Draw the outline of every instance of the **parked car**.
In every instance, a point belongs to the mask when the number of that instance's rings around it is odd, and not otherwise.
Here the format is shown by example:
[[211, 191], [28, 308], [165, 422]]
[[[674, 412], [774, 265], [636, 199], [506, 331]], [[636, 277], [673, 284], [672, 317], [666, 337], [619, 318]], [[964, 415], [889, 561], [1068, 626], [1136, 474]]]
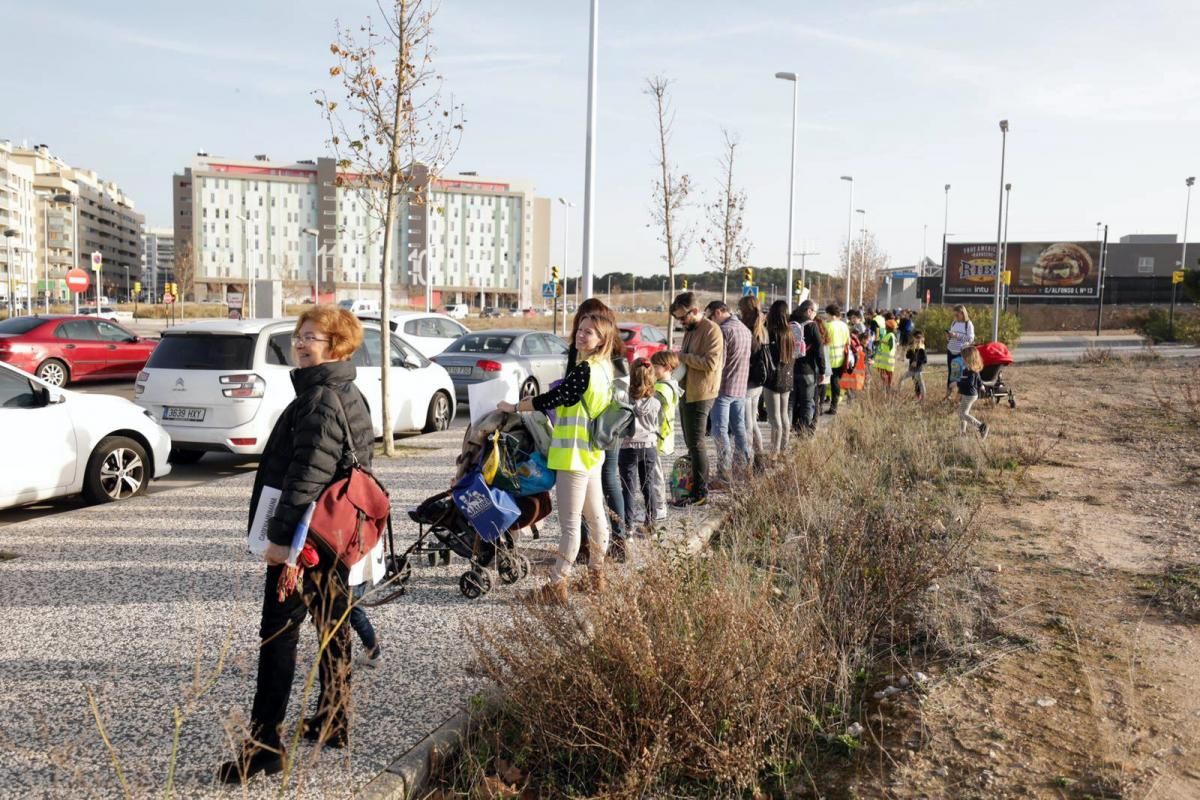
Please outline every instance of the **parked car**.
[[456, 339], [470, 332], [469, 328], [443, 314], [419, 312], [396, 312], [391, 315], [394, 331], [400, 334], [405, 341], [411, 344], [427, 358], [431, 358], [442, 352]]
[[98, 394], [80, 394], [43, 381], [8, 364], [0, 363], [0, 424], [7, 456], [0, 459], [0, 509], [57, 497], [82, 493], [89, 501], [99, 503], [124, 500], [144, 492], [149, 483], [170, 473], [167, 457], [172, 443], [166, 431], [141, 409], [122, 397]]
[[469, 306], [466, 304], [451, 304], [444, 307], [444, 313], [453, 319], [466, 319], [469, 315]]
[[500, 309], [496, 307], [484, 307], [480, 313], [481, 318], [498, 318], [502, 315]]
[[567, 345], [553, 334], [535, 331], [511, 329], [501, 329], [467, 334], [450, 345], [444, 352], [432, 360], [445, 367], [454, 384], [459, 403], [468, 403], [468, 386], [506, 374], [520, 387], [520, 397], [536, 395], [548, 388], [552, 381], [561, 379], [566, 371]]
[[102, 305], [98, 314], [95, 306], [81, 306], [79, 310], [80, 315], [85, 316], [96, 317], [116, 322], [132, 322], [134, 318], [132, 312], [126, 311], [119, 311], [110, 306], [106, 306]]
[[[134, 385], [135, 402], [161, 421], [175, 442], [171, 458], [177, 463], [195, 463], [208, 450], [253, 455], [261, 453], [276, 420], [295, 395], [289, 372], [295, 367], [291, 339], [296, 320], [207, 320], [170, 327]], [[399, 335], [390, 336], [390, 362], [392, 366], [391, 412], [395, 432], [446, 430], [455, 414], [454, 388], [446, 370], [428, 360]], [[365, 322], [364, 344], [352, 356], [357, 369], [356, 384], [367, 399], [376, 436], [382, 436], [381, 357], [379, 322]]]
[[618, 329], [626, 348], [626, 356], [631, 361], [637, 358], [648, 358], [655, 353], [666, 348], [666, 337], [660, 328], [652, 325], [639, 323], [618, 323]]
[[0, 321], [0, 360], [32, 374], [51, 386], [64, 386], [78, 381], [132, 378], [141, 370], [157, 344], [157, 340], [143, 338], [108, 320], [70, 315], [34, 315]]
[[338, 306], [349, 311], [356, 316], [365, 316], [378, 317], [380, 313], [380, 307], [378, 302], [373, 300], [360, 299], [346, 299], [339, 302]]

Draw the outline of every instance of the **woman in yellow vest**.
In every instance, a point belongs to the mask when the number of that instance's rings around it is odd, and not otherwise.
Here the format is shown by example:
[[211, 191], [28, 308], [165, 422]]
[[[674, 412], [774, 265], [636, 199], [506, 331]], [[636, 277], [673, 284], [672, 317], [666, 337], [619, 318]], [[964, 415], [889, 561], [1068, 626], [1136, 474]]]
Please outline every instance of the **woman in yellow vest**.
[[877, 343], [877, 349], [874, 361], [874, 367], [878, 372], [885, 387], [891, 388], [895, 364], [895, 355], [897, 346], [896, 322], [889, 311], [886, 318]]
[[538, 590], [537, 598], [544, 602], [566, 603], [567, 581], [579, 551], [581, 522], [586, 516], [593, 539], [589, 544], [588, 583], [593, 591], [605, 589], [606, 581], [603, 571], [610, 535], [601, 482], [601, 470], [605, 456], [604, 451], [593, 446], [589, 433], [589, 422], [602, 414], [613, 399], [614, 378], [611, 356], [620, 338], [616, 326], [604, 318], [589, 315], [580, 321], [574, 342], [579, 359], [556, 388], [535, 397], [522, 399], [518, 405], [502, 402], [496, 407], [504, 412], [555, 411], [556, 417], [547, 463], [556, 473], [557, 507], [561, 529], [558, 553], [550, 572], [550, 581]]

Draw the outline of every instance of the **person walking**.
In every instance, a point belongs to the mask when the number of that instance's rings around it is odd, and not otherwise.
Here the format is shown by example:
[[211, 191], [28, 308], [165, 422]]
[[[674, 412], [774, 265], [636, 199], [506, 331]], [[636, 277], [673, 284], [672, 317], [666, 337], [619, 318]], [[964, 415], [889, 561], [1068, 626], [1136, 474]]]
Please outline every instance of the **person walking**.
[[[625, 514], [624, 497], [619, 474], [619, 454], [620, 444], [618, 440], [606, 451], [601, 473], [601, 482], [611, 530], [609, 559], [617, 563], [622, 563], [626, 531], [624, 525]], [[578, 352], [574, 343], [581, 319], [591, 316], [602, 318], [616, 327], [617, 321], [613, 310], [597, 298], [589, 298], [581, 303], [576, 311], [568, 344], [568, 372], [578, 359]], [[614, 391], [621, 395], [628, 395], [629, 364], [626, 357], [624, 341], [618, 336], [612, 357], [614, 381]], [[587, 564], [590, 557], [590, 525], [585, 517], [581, 529], [581, 543], [577, 561], [581, 564]]]
[[978, 397], [981, 385], [980, 373], [983, 368], [982, 358], [975, 346], [967, 345], [960, 353], [963, 363], [962, 372], [957, 382], [959, 397], [958, 415], [961, 422], [960, 434], [965, 434], [970, 426], [974, 426], [981, 438], [986, 439], [989, 432], [988, 424], [971, 415], [971, 410]]
[[790, 413], [790, 394], [794, 383], [795, 339], [788, 320], [788, 303], [779, 299], [770, 307], [766, 322], [773, 373], [769, 378], [765, 386], [770, 434], [769, 453], [778, 454], [784, 453], [789, 443], [791, 426]]
[[[748, 440], [745, 422], [745, 398], [748, 380], [751, 340], [750, 331], [738, 320], [734, 318], [727, 304], [721, 301], [714, 301], [706, 307], [706, 317], [719, 326], [723, 338], [724, 358], [720, 387], [711, 414], [711, 431], [716, 446], [717, 466], [717, 480], [710, 488], [720, 491], [729, 491], [733, 470], [747, 470], [753, 462], [753, 453]], [[730, 436], [732, 432], [734, 451], [730, 450]]]
[[806, 300], [792, 313], [791, 326], [796, 342], [793, 394], [791, 400], [792, 431], [810, 436], [816, 430], [817, 394], [818, 386], [823, 386], [831, 381], [831, 373], [827, 367], [825, 327], [816, 319], [816, 306], [812, 300]]
[[261, 617], [256, 688], [250, 716], [249, 734], [234, 759], [220, 765], [217, 779], [226, 784], [244, 782], [260, 772], [272, 774], [282, 771], [284, 754], [280, 731], [292, 692], [301, 623], [310, 612], [321, 640], [328, 641], [320, 653], [318, 712], [302, 722], [304, 739], [342, 748], [348, 743], [350, 688], [350, 627], [343, 623], [350, 600], [349, 570], [328, 552], [318, 551], [319, 563], [305, 569], [294, 588], [283, 581], [294, 532], [311, 503], [315, 502], [328, 485], [349, 469], [354, 458], [369, 469], [374, 451], [374, 432], [367, 403], [355, 385], [356, 369], [350, 360], [363, 341], [362, 325], [348, 310], [321, 304], [302, 313], [291, 335], [296, 367], [290, 374], [296, 395], [277, 420], [264, 447], [252, 490], [249, 514], [252, 526], [265, 491], [278, 500], [267, 522], [266, 572]]
[[965, 347], [973, 344], [975, 335], [974, 325], [970, 319], [966, 306], [959, 304], [954, 307], [954, 319], [947, 331], [947, 367], [948, 371], [947, 380], [948, 384], [954, 381], [954, 359], [960, 355]]
[[630, 378], [630, 397], [634, 410], [634, 426], [632, 432], [622, 440], [620, 450], [620, 468], [625, 510], [625, 530], [634, 531], [637, 500], [641, 496], [645, 511], [645, 531], [651, 530], [658, 515], [658, 499], [655, 485], [657, 450], [661, 425], [662, 403], [655, 389], [655, 370], [648, 359], [638, 359], [632, 366]]
[[826, 341], [828, 365], [831, 371], [831, 393], [830, 406], [825, 414], [836, 415], [841, 395], [841, 378], [846, 365], [846, 349], [850, 341], [850, 331], [842, 316], [841, 307], [836, 303], [832, 303], [825, 308], [829, 319], [826, 324]]
[[874, 365], [886, 390], [890, 390], [893, 380], [895, 365], [895, 356], [897, 348], [896, 322], [889, 311], [884, 321], [883, 330], [879, 337], [876, 356]]
[[609, 543], [610, 528], [605, 510], [601, 478], [606, 452], [595, 448], [590, 438], [589, 422], [599, 416], [612, 401], [614, 390], [612, 355], [620, 339], [616, 326], [603, 317], [596, 315], [579, 318], [574, 341], [578, 359], [558, 386], [535, 397], [522, 398], [518, 404], [499, 402], [497, 409], [506, 413], [555, 410], [555, 419], [547, 461], [548, 467], [556, 472], [556, 502], [561, 531], [557, 555], [550, 570], [549, 581], [533, 594], [537, 602], [563, 604], [568, 600], [567, 583], [580, 548], [582, 518], [587, 517], [592, 537], [587, 586], [593, 591], [601, 591], [607, 586], [604, 565]]
[[901, 348], [907, 349], [911, 344], [913, 339], [914, 327], [913, 313], [908, 309], [903, 309], [900, 314], [900, 318], [898, 322], [897, 329]]
[[750, 332], [750, 362], [747, 374], [747, 388], [744, 406], [744, 415], [748, 441], [751, 445], [756, 461], [764, 455], [764, 443], [762, 433], [758, 423], [758, 409], [770, 363], [770, 356], [765, 321], [767, 316], [762, 312], [759, 298], [755, 295], [745, 295], [738, 302], [740, 320]]
[[663, 463], [665, 459], [673, 459], [676, 444], [675, 437], [675, 417], [683, 391], [673, 377], [673, 373], [679, 366], [679, 358], [673, 351], [661, 350], [651, 355], [651, 363], [655, 377], [655, 392], [660, 401], [660, 412], [657, 449], [658, 456], [654, 463], [653, 483], [656, 496], [657, 517], [653, 520], [647, 517], [646, 523], [661, 521], [666, 518], [666, 487], [665, 476], [668, 471]]
[[684, 292], [676, 297], [671, 306], [671, 314], [674, 320], [682, 324], [686, 331], [678, 354], [681, 364], [685, 366], [684, 399], [681, 405], [681, 421], [685, 442], [692, 467], [692, 489], [689, 495], [673, 504], [682, 507], [707, 503], [709, 468], [704, 438], [711, 410], [719, 392], [724, 360], [724, 345], [720, 328], [713, 322], [704, 318], [697, 304], [695, 292]]
[[926, 390], [923, 375], [923, 370], [928, 358], [925, 351], [924, 336], [921, 330], [914, 330], [911, 345], [906, 352], [906, 358], [908, 362], [908, 370], [900, 377], [897, 387], [901, 386], [904, 381], [911, 378], [914, 382], [914, 386], [917, 400], [924, 401], [926, 394]]

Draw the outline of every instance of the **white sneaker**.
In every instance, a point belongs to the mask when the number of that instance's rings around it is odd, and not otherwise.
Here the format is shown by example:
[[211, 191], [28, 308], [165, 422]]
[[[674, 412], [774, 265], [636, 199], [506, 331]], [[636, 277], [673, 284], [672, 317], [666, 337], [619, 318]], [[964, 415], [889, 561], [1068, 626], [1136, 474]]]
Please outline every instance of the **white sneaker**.
[[373, 668], [377, 667], [382, 662], [382, 653], [381, 649], [377, 647], [373, 656], [369, 651], [363, 650], [356, 658], [354, 663], [359, 666]]

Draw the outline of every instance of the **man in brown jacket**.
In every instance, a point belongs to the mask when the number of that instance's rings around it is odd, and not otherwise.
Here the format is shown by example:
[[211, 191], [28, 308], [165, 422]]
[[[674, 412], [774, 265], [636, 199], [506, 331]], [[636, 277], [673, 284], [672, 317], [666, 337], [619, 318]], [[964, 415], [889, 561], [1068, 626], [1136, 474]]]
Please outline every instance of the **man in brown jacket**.
[[720, 388], [724, 358], [724, 341], [719, 326], [702, 315], [695, 293], [687, 291], [677, 296], [671, 306], [671, 316], [683, 325], [686, 331], [679, 354], [680, 362], [687, 368], [683, 384], [684, 395], [680, 411], [684, 439], [692, 467], [692, 492], [690, 496], [673, 504], [680, 507], [706, 503], [708, 491], [708, 459], [704, 439], [709, 415]]

